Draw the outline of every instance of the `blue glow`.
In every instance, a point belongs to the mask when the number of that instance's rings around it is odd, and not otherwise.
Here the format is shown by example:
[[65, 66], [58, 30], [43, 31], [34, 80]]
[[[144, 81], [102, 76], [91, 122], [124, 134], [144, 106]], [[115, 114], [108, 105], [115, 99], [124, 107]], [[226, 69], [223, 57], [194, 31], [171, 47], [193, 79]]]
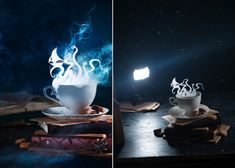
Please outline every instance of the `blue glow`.
[[175, 55], [169, 56], [171, 55], [168, 55], [162, 59], [159, 59], [155, 65], [156, 68], [164, 67], [166, 66], [170, 66], [184, 62], [188, 60], [188, 59], [192, 59], [192, 57], [198, 58], [196, 57], [201, 57], [209, 53], [214, 50], [215, 50], [213, 45], [212, 44], [210, 45], [206, 44], [202, 44], [202, 45], [194, 47], [195, 48], [188, 49]]
[[56, 47], [53, 51], [49, 59], [49, 63], [53, 66], [50, 72], [52, 77], [54, 78], [53, 82], [56, 86], [59, 83], [74, 83], [83, 85], [88, 83], [93, 82], [100, 84], [106, 84], [108, 81], [110, 76], [112, 57], [112, 46], [110, 43], [106, 44], [99, 48], [88, 47], [84, 52], [82, 47], [80, 50], [81, 43], [85, 43], [91, 39], [92, 28], [90, 22], [86, 22], [83, 24], [75, 24], [79, 27], [78, 30], [73, 36], [69, 44], [65, 47], [64, 51], [60, 52], [63, 54], [58, 55]]

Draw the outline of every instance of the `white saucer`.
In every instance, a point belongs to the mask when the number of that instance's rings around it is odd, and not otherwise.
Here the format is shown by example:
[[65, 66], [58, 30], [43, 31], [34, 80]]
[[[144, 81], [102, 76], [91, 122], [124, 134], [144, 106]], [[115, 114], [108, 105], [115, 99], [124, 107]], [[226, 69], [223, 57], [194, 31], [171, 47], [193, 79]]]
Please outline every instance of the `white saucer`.
[[57, 120], [69, 121], [82, 120], [80, 119], [92, 118], [103, 115], [107, 113], [108, 113], [109, 109], [103, 107], [99, 107], [102, 108], [102, 111], [97, 112], [99, 113], [91, 114], [76, 114], [71, 115], [71, 111], [65, 107], [52, 107], [42, 111], [43, 114], [49, 117]]
[[193, 116], [185, 115], [184, 116], [185, 110], [181, 109], [179, 106], [175, 106], [169, 109], [169, 114], [177, 119], [186, 120], [192, 119], [196, 119], [204, 117], [208, 114], [209, 110], [208, 106], [202, 104], [199, 106], [199, 110], [200, 108], [206, 111], [204, 112], [206, 113], [201, 114], [203, 115], [199, 115]]

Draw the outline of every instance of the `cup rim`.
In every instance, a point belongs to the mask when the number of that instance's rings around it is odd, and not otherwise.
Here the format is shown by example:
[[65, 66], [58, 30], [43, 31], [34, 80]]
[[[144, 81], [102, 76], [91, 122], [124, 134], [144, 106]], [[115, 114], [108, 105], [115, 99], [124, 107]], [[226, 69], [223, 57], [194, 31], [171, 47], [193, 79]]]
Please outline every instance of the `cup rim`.
[[196, 96], [189, 96], [185, 97], [179, 96], [177, 93], [175, 97], [178, 99], [190, 99], [198, 97], [202, 95], [202, 93], [198, 91], [196, 91]]

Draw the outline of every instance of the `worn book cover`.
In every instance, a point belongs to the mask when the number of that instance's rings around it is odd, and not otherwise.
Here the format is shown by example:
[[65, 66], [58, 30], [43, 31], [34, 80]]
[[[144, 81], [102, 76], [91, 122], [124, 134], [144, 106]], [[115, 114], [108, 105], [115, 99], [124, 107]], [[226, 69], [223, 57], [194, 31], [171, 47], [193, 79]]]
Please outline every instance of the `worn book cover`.
[[9, 93], [1, 94], [0, 97], [0, 116], [15, 114], [26, 112], [39, 111], [44, 110], [50, 107], [54, 107], [59, 106], [59, 104], [48, 99], [43, 96], [39, 95], [33, 95], [29, 93], [24, 91], [19, 91], [21, 92]]
[[92, 135], [87, 136], [77, 135], [76, 134], [70, 135], [57, 135], [48, 134], [44, 135], [33, 135], [31, 139], [32, 144], [35, 146], [45, 148], [65, 149], [66, 150], [86, 151], [94, 151], [99, 152], [108, 153], [112, 152], [112, 138], [110, 135], [109, 137], [104, 134], [96, 134], [96, 136], [90, 136]]
[[[215, 117], [216, 118], [212, 118], [209, 116], [199, 119], [190, 121], [186, 124], [186, 123], [184, 124], [179, 124], [179, 121], [175, 123], [173, 123], [175, 129], [186, 129], [190, 128], [207, 127], [211, 127], [216, 126], [222, 124], [222, 122], [221, 118], [218, 113], [217, 114], [213, 114]], [[181, 122], [183, 123], [185, 121]]]
[[53, 134], [60, 134], [62, 135], [67, 134], [72, 134], [91, 133], [98, 133], [96, 132], [110, 134], [112, 133], [112, 115], [103, 115], [93, 118], [81, 118], [80, 120], [74, 121], [61, 121], [49, 118], [50, 117], [37, 118], [31, 119], [31, 121], [36, 122], [46, 133]]
[[214, 135], [216, 135], [218, 132], [218, 127], [204, 127], [189, 129], [176, 129], [168, 127], [164, 130], [164, 132], [166, 137], [171, 138], [186, 139], [197, 139], [206, 140], [213, 139]]

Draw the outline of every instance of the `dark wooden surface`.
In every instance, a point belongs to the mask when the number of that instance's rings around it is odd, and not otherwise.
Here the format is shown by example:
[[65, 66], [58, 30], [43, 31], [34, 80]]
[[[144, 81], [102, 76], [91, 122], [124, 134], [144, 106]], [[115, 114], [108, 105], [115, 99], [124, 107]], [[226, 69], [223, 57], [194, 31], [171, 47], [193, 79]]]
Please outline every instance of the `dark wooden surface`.
[[[17, 120], [21, 119], [28, 120], [33, 117], [39, 117], [43, 116], [40, 111], [35, 113], [29, 114], [13, 115], [2, 117], [0, 119], [1, 124], [0, 125], [0, 167], [15, 168], [21, 167], [23, 168], [27, 167], [32, 168], [36, 167], [37, 168], [44, 168], [51, 167], [55, 168], [72, 167], [87, 168], [91, 167], [104, 168], [112, 168], [112, 162], [111, 158], [93, 157], [74, 155], [64, 153], [64, 156], [49, 156], [36, 153], [25, 150], [20, 149], [15, 143], [15, 139], [23, 137], [30, 139], [34, 131], [40, 129], [36, 124], [17, 126], [1, 126], [4, 124]], [[84, 126], [84, 130], [86, 129]]]
[[157, 128], [164, 128], [168, 123], [160, 117], [167, 114], [170, 107], [167, 103], [162, 103], [160, 109], [155, 112], [139, 113], [122, 113], [125, 142], [124, 146], [115, 160], [116, 167], [156, 167], [154, 166], [163, 167], [172, 167], [170, 166], [178, 167], [194, 165], [200, 165], [201, 167], [211, 165], [217, 165], [235, 164], [234, 158], [235, 150], [235, 93], [212, 93], [214, 94], [209, 94], [203, 97], [202, 102], [210, 107], [219, 111], [222, 118], [223, 123], [230, 125], [230, 129], [226, 138], [222, 138], [218, 144], [200, 143], [195, 143], [180, 145], [171, 145], [164, 139], [154, 136], [153, 130]]

